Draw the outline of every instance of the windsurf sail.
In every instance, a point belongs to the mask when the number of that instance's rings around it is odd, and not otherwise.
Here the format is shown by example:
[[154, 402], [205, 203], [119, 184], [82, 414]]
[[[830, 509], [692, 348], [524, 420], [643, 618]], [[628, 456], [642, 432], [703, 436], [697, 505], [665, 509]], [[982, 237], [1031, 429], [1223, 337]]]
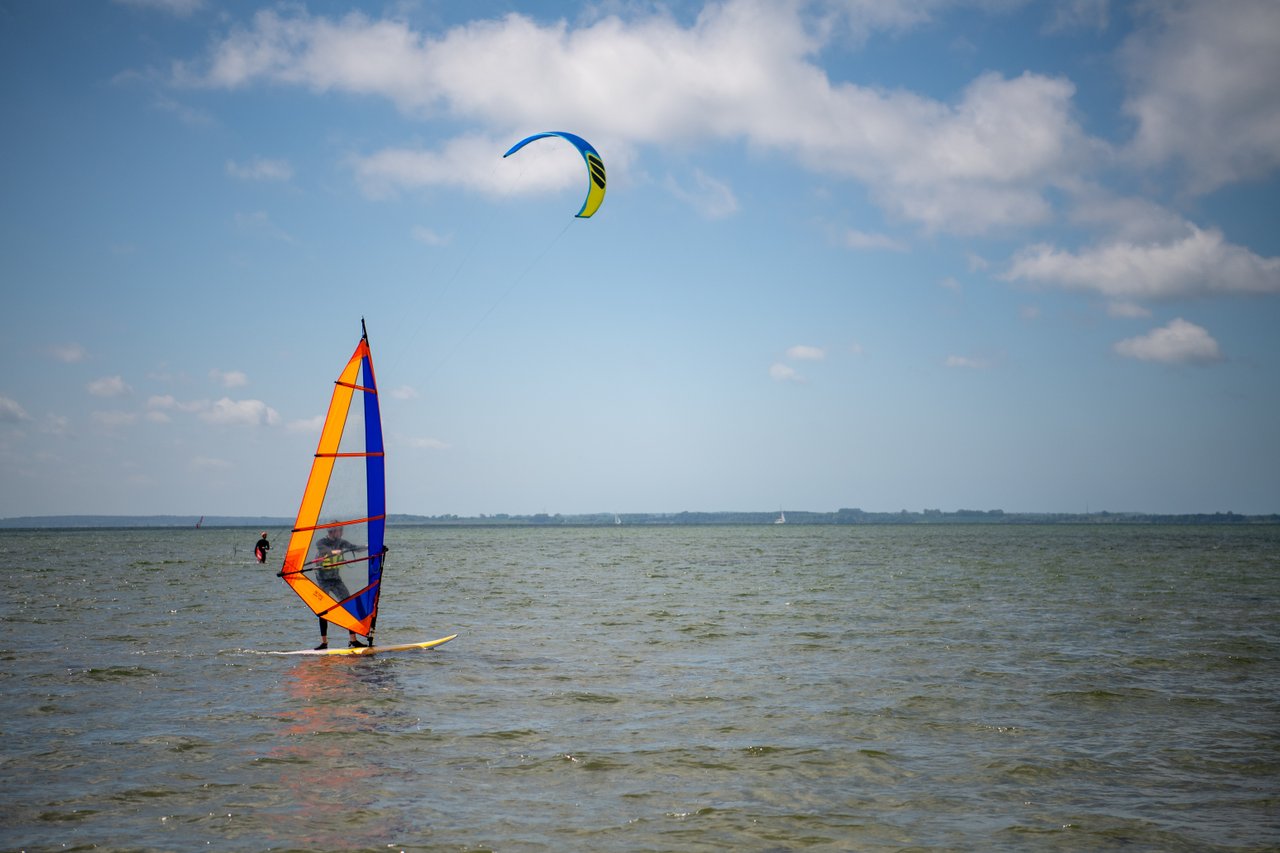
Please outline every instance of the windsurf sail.
[[386, 556], [384, 545], [385, 511], [385, 464], [379, 402], [373, 364], [365, 326], [361, 320], [362, 338], [334, 384], [333, 392], [280, 575], [318, 617], [372, 639], [376, 623], [383, 568]]

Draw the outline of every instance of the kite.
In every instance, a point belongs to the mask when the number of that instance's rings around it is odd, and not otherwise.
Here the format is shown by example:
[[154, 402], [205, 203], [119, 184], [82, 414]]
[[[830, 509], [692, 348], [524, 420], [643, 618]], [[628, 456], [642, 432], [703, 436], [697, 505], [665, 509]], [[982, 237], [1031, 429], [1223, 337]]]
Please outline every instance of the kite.
[[502, 157], [507, 158], [532, 141], [547, 137], [560, 137], [574, 145], [582, 155], [587, 166], [589, 179], [588, 192], [581, 209], [576, 215], [579, 218], [589, 218], [598, 210], [604, 198], [606, 185], [606, 177], [604, 165], [598, 153], [590, 143], [576, 134], [560, 131], [553, 131], [534, 134], [516, 143]]

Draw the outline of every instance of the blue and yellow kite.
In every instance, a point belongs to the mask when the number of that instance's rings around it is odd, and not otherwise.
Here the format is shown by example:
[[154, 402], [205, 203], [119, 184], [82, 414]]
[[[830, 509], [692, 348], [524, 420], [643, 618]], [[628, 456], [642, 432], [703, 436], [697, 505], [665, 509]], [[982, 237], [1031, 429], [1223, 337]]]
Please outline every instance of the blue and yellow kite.
[[605, 167], [599, 154], [589, 142], [573, 133], [560, 131], [553, 131], [534, 134], [516, 143], [503, 156], [504, 158], [512, 155], [531, 142], [546, 137], [560, 137], [574, 145], [582, 155], [587, 166], [589, 179], [588, 193], [580, 211], [575, 215], [579, 218], [589, 218], [596, 212], [603, 202], [606, 188], [606, 178]]

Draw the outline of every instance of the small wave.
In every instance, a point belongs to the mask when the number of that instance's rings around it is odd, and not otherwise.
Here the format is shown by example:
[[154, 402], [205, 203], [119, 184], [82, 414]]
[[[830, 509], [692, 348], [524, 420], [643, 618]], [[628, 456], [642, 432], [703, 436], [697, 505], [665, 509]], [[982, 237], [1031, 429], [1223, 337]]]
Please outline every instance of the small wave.
[[505, 730], [489, 732], [483, 732], [469, 736], [476, 739], [488, 739], [504, 741], [513, 740], [517, 740], [537, 736], [539, 733], [531, 729], [514, 729], [510, 730]]
[[94, 817], [99, 814], [99, 810], [93, 809], [76, 808], [69, 811], [49, 811], [41, 812], [38, 816], [38, 821], [54, 823], [63, 822], [74, 822], [86, 820]]
[[583, 770], [596, 772], [618, 770], [624, 769], [628, 766], [624, 762], [614, 761], [603, 757], [589, 756], [576, 758], [577, 762]]
[[159, 675], [157, 671], [139, 666], [114, 666], [103, 668], [91, 668], [83, 672], [83, 676], [92, 681], [103, 681], [108, 682], [140, 677], [153, 677]]
[[540, 771], [561, 771], [567, 769], [601, 772], [624, 769], [629, 766], [624, 762], [606, 757], [585, 752], [576, 752], [572, 753], [559, 753], [552, 756], [541, 756], [523, 755], [519, 756], [519, 763], [510, 768], [521, 772]]
[[678, 820], [682, 820], [691, 817], [702, 817], [712, 815], [720, 811], [713, 807], [707, 806], [688, 812], [670, 812], [666, 813], [666, 817]]
[[586, 692], [574, 692], [565, 695], [572, 701], [593, 704], [615, 704], [621, 701], [617, 698], [609, 695]]
[[871, 748], [863, 748], [856, 751], [859, 755], [865, 756], [869, 758], [886, 759], [894, 758], [892, 753], [882, 750]]
[[1154, 691], [1140, 688], [1125, 688], [1119, 689], [1095, 688], [1086, 690], [1073, 690], [1055, 691], [1047, 694], [1053, 698], [1078, 701], [1090, 704], [1115, 703], [1137, 699], [1148, 699], [1157, 695]]
[[171, 752], [185, 752], [209, 747], [210, 743], [202, 739], [179, 735], [167, 735], [165, 736], [147, 736], [138, 739], [137, 744], [142, 745], [156, 745], [168, 748]]
[[185, 796], [185, 792], [174, 788], [139, 788], [114, 794], [109, 798], [115, 802], [131, 804], [140, 804], [161, 799]]

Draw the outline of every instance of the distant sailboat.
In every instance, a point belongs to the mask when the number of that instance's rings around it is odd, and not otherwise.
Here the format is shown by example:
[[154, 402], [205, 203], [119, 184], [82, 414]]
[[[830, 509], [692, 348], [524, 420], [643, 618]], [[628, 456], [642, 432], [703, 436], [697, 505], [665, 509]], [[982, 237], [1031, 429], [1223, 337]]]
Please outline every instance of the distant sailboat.
[[615, 514], [615, 519], [614, 524], [617, 525], [621, 525], [622, 521], [619, 515]]
[[196, 529], [200, 529], [202, 525], [205, 516], [201, 516], [199, 520], [197, 522], [195, 526]]
[[780, 510], [780, 513], [777, 519], [774, 520], [774, 524], [786, 524], [785, 513]]

